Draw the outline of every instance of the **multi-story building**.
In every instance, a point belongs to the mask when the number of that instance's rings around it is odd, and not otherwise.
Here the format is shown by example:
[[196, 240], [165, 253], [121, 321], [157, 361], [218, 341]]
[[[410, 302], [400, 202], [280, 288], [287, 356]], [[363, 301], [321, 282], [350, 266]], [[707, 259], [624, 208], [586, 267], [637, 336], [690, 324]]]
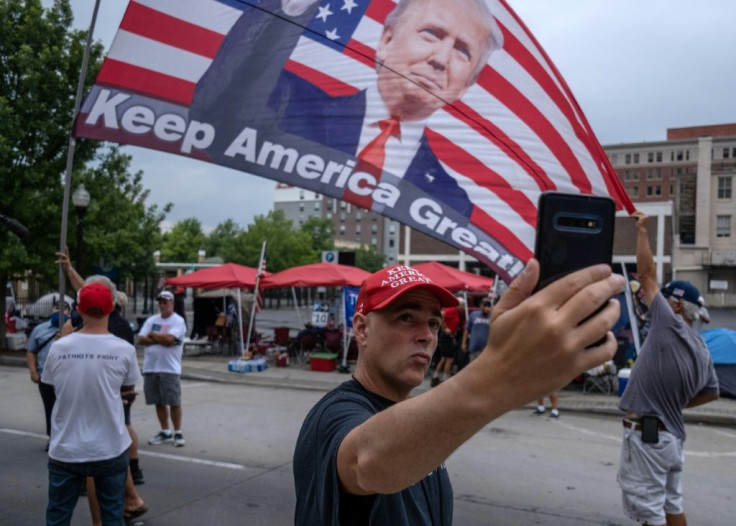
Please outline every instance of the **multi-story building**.
[[[736, 197], [733, 192], [733, 182], [736, 175], [736, 124], [667, 129], [666, 141], [634, 143], [605, 146], [606, 151], [627, 192], [638, 207], [649, 207], [656, 211], [656, 243], [660, 250], [659, 280], [687, 279], [699, 287], [709, 305], [736, 305]], [[631, 261], [635, 250], [635, 236], [630, 219], [620, 217], [617, 224], [616, 255], [622, 261]]]

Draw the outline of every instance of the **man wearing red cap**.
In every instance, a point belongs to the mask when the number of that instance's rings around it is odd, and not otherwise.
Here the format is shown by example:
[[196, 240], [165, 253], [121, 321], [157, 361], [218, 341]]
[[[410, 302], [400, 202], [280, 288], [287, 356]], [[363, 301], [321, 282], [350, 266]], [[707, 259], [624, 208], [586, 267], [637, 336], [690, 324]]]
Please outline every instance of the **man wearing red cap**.
[[[618, 302], [610, 300], [624, 284], [606, 265], [591, 267], [566, 276], [529, 297], [539, 278], [539, 262], [531, 260], [494, 309], [490, 339], [483, 353], [467, 367], [432, 390], [410, 399], [411, 390], [421, 384], [436, 348], [442, 308], [457, 306], [457, 298], [415, 269], [400, 265], [379, 270], [365, 281], [358, 296], [353, 324], [359, 355], [354, 377], [327, 394], [307, 415], [299, 435], [293, 461], [297, 500], [294, 523], [300, 524], [449, 525], [452, 521], [453, 495], [444, 461], [454, 450], [495, 418], [564, 385], [581, 372], [612, 358], [617, 344], [610, 330], [620, 314]], [[586, 349], [604, 336], [606, 343]], [[606, 305], [600, 312], [593, 314], [600, 305]]]
[[682, 504], [682, 475], [684, 459], [683, 445], [686, 438], [682, 409], [702, 405], [718, 398], [719, 386], [710, 354], [703, 340], [692, 328], [693, 321], [697, 320], [702, 302], [698, 288], [686, 281], [674, 281], [667, 284], [660, 290], [656, 280], [656, 270], [647, 233], [648, 218], [643, 212], [637, 211], [632, 215], [636, 221], [637, 237], [637, 271], [640, 283], [642, 299], [649, 309], [647, 314], [651, 322], [647, 337], [642, 347], [619, 405], [625, 416], [623, 420], [623, 437], [618, 477], [623, 497], [624, 512], [633, 520], [650, 525], [683, 526], [687, 523]]
[[49, 352], [42, 375], [42, 382], [55, 386], [56, 400], [52, 415], [52, 429], [49, 453], [49, 499], [46, 516], [47, 524], [69, 524], [85, 476], [94, 478], [103, 524], [121, 524], [124, 516], [124, 490], [127, 476], [128, 460], [127, 451], [132, 441], [124, 424], [123, 406], [120, 391], [124, 388], [132, 389], [141, 378], [134, 346], [108, 332], [108, 317], [114, 306], [111, 289], [99, 282], [93, 282], [79, 289], [77, 307], [84, 321], [82, 329], [54, 342]]

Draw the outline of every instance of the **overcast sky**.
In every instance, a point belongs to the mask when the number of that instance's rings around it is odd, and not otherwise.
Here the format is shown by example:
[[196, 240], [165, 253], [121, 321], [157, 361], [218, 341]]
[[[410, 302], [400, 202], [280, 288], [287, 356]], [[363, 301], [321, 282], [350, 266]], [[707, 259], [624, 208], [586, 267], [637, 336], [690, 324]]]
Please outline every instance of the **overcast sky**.
[[[736, 69], [733, 62], [736, 45], [736, 0], [518, 0], [507, 1], [526, 24], [564, 77], [602, 145], [665, 139], [666, 128], [736, 122]], [[151, 190], [149, 201], [161, 205], [173, 201], [174, 207], [167, 219], [171, 223], [194, 215], [209, 229], [229, 218], [246, 227], [255, 215], [267, 214], [273, 205], [273, 181], [190, 159], [135, 147], [125, 147], [123, 151], [133, 156], [133, 169], [144, 171], [143, 184]], [[102, 0], [94, 37], [109, 48], [127, 5], [127, 0]], [[93, 0], [71, 0], [76, 27], [88, 27], [92, 16]]]

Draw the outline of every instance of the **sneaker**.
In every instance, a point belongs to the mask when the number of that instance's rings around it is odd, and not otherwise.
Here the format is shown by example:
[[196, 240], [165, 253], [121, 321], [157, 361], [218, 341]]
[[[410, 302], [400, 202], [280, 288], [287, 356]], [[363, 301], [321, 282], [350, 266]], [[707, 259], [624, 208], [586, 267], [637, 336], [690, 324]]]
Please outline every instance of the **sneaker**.
[[156, 445], [160, 444], [164, 442], [168, 442], [173, 440], [173, 437], [171, 433], [165, 433], [161, 430], [157, 435], [147, 441], [149, 445]]
[[182, 447], [184, 446], [186, 442], [181, 432], [178, 432], [174, 434], [174, 443], [176, 447]]
[[143, 476], [142, 470], [137, 470], [139, 471], [131, 472], [131, 474], [134, 485], [141, 485], [145, 483]]
[[549, 416], [551, 418], [559, 418], [560, 414], [558, 410], [552, 410]]
[[536, 407], [538, 408], [535, 408], [532, 414], [535, 415], [541, 415], [545, 413], [546, 409], [544, 408]]

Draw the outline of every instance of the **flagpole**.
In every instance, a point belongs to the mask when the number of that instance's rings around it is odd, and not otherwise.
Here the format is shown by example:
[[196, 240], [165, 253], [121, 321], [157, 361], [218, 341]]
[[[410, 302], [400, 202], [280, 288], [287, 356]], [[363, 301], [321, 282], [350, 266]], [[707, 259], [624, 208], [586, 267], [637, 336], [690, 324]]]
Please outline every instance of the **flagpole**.
[[251, 310], [250, 322], [248, 327], [248, 331], [246, 345], [242, 355], [243, 358], [245, 354], [249, 349], [255, 320], [255, 316], [257, 297], [259, 289], [261, 274], [262, 276], [263, 269], [262, 269], [266, 246], [266, 241], [264, 240], [262, 244], [262, 248], [259, 261], [255, 284], [253, 303]]
[[[84, 86], [94, 30], [100, 4], [100, 0], [96, 0], [86, 42], [82, 63], [80, 70], [75, 98], [75, 105], [72, 117], [64, 180], [64, 185], [59, 252], [65, 252], [67, 241], [67, 222], [69, 207], [69, 200], [72, 170], [76, 144], [76, 140], [74, 136], [74, 124], [80, 109], [81, 103], [82, 93]], [[59, 310], [63, 312], [64, 299], [65, 295], [65, 277], [64, 270], [61, 264], [59, 266]], [[82, 273], [82, 268], [78, 270]]]

